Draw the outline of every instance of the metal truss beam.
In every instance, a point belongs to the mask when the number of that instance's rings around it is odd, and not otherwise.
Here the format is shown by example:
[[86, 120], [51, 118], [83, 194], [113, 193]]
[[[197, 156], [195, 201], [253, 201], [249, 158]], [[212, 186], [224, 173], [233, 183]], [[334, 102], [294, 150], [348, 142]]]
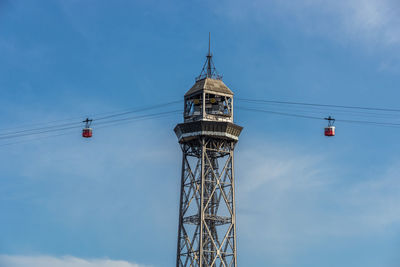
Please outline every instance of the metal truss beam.
[[182, 142], [181, 146], [183, 154], [182, 165], [181, 194], [178, 237], [177, 267], [195, 266], [202, 267], [215, 266], [236, 267], [236, 248], [235, 193], [233, 161], [234, 149], [236, 141], [212, 137], [203, 136], [189, 142]]

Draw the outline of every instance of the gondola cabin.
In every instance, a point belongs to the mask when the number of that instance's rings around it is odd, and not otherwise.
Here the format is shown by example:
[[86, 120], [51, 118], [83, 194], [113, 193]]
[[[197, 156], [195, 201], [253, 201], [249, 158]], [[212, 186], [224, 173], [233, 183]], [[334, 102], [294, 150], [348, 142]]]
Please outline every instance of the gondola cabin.
[[335, 136], [335, 126], [328, 126], [327, 128], [326, 126], [324, 133], [325, 131], [325, 136], [326, 136], [330, 137]]
[[91, 138], [93, 134], [92, 132], [92, 128], [90, 128], [90, 126], [93, 120], [88, 118], [85, 118], [87, 119], [82, 122], [85, 123], [85, 126], [82, 131], [82, 137], [87, 138]]
[[87, 138], [91, 138], [92, 136], [92, 128], [84, 128], [82, 131], [82, 137]]
[[330, 116], [326, 118], [323, 118], [328, 121], [328, 125], [329, 126], [325, 127], [324, 134], [326, 136], [331, 137], [335, 136], [335, 126], [333, 126], [333, 125], [335, 121], [335, 119]]

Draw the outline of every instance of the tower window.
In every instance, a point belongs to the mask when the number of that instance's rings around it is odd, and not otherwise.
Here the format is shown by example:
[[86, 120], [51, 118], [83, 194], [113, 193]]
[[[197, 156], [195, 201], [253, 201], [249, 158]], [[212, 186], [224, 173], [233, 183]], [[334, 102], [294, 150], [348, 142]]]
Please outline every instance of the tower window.
[[185, 102], [185, 117], [192, 116], [198, 116], [202, 115], [202, 96], [203, 95], [199, 94], [186, 99]]
[[214, 115], [227, 116], [231, 116], [232, 112], [231, 113], [232, 107], [232, 98], [230, 97], [223, 96], [212, 94], [206, 94], [205, 104], [206, 114]]

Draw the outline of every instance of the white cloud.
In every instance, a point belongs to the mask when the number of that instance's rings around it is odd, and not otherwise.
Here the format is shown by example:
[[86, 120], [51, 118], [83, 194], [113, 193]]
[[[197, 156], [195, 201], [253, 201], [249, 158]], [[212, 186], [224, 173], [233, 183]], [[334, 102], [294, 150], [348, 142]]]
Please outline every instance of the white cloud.
[[5, 267], [144, 267], [144, 265], [140, 265], [135, 263], [131, 263], [126, 261], [121, 261], [106, 259], [83, 259], [70, 256], [61, 257], [43, 256], [22, 256], [0, 255], [0, 266]]

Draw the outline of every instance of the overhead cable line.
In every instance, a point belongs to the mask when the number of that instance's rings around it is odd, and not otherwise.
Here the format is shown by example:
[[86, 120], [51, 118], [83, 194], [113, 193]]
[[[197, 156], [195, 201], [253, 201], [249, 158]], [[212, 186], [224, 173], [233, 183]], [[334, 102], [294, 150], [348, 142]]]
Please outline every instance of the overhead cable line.
[[270, 110], [264, 110], [252, 108], [243, 107], [237, 106], [236, 108], [240, 110], [251, 111], [256, 112], [260, 112], [274, 114], [286, 116], [295, 117], [305, 118], [309, 119], [324, 120], [324, 119], [320, 117], [304, 115], [288, 113], [272, 111]]
[[[326, 119], [322, 117], [310, 116], [306, 115], [289, 113], [281, 112], [277, 112], [269, 110], [265, 110], [252, 108], [242, 107], [236, 107], [240, 110], [250, 111], [257, 112], [267, 113], [285, 116], [310, 119], [319, 120], [324, 120]], [[400, 123], [381, 122], [373, 121], [356, 120], [336, 119], [337, 122], [353, 123], [360, 124], [367, 124], [379, 126], [394, 127], [398, 128], [399, 126], [400, 128]]]
[[128, 123], [145, 120], [152, 119], [156, 119], [168, 116], [173, 114], [177, 114], [181, 113], [181, 110], [175, 110], [177, 111], [166, 112], [162, 114], [156, 115], [150, 118], [145, 117], [143, 118], [138, 118], [134, 120], [122, 120], [110, 122], [109, 124], [101, 124], [100, 126], [96, 126], [96, 129], [99, 129], [113, 126], [126, 124]]
[[21, 133], [32, 132], [43, 130], [56, 128], [69, 126], [76, 125], [81, 125], [81, 122], [73, 122], [75, 123], [58, 124], [50, 126], [44, 127], [34, 128], [23, 130], [13, 132], [1, 133], [0, 134], [0, 140], [2, 136], [5, 136], [17, 134]]
[[[0, 136], [0, 140], [17, 138], [22, 137], [37, 135], [44, 134], [44, 133], [57, 132], [66, 130], [71, 129], [81, 128], [81, 124], [77, 126], [64, 127], [58, 128], [54, 128], [48, 129], [41, 131], [28, 132], [13, 134], [6, 135]], [[126, 121], [145, 118], [150, 118], [161, 115], [175, 113], [180, 112], [180, 110], [174, 110], [172, 111], [162, 112], [137, 116], [125, 118], [111, 120], [102, 122], [96, 123], [96, 125], [104, 125], [117, 122]]]
[[108, 121], [96, 123], [95, 125], [106, 125], [110, 123], [120, 122], [124, 121], [128, 121], [133, 120], [147, 118], [151, 118], [155, 117], [170, 114], [179, 113], [182, 111], [180, 110], [171, 110], [173, 111], [169, 111], [156, 113], [144, 115], [132, 117], [124, 118]]
[[64, 132], [62, 133], [49, 135], [37, 137], [35, 138], [21, 140], [14, 142], [0, 144], [0, 147], [6, 146], [23, 143], [45, 139], [55, 137], [66, 135], [74, 133], [76, 133], [76, 131], [67, 131], [69, 132]]
[[[141, 112], [159, 108], [164, 107], [182, 102], [180, 101], [173, 101], [164, 103], [132, 109], [125, 109], [121, 111], [107, 112], [96, 114], [99, 115], [108, 115], [102, 117], [96, 118], [96, 117], [92, 120], [95, 121], [104, 120], [110, 118], [119, 117], [130, 114], [135, 113], [139, 113]], [[80, 125], [82, 123], [80, 122], [74, 122], [62, 124], [56, 124], [48, 126], [38, 127], [34, 128], [30, 128], [17, 131], [8, 131], [0, 134], [0, 140], [2, 136], [12, 135], [19, 133], [33, 132], [43, 130], [52, 129], [60, 127], [76, 125]], [[56, 122], [61, 122], [59, 121], [48, 122], [35, 124], [30, 125], [47, 125]], [[14, 128], [10, 128], [5, 130], [23, 128], [21, 127], [16, 127]], [[67, 121], [73, 119], [66, 119], [60, 121]], [[79, 118], [81, 120], [83, 116]], [[75, 119], [77, 120], [78, 118], [73, 118]]]
[[46, 133], [55, 132], [71, 129], [81, 128], [81, 126], [70, 126], [72, 127], [68, 127], [58, 128], [46, 130], [35, 132], [28, 133], [14, 134], [14, 135], [12, 134], [4, 136], [0, 136], [0, 140], [17, 138], [20, 137], [30, 136], [42, 134]]
[[317, 114], [326, 114], [327, 112], [332, 113], [339, 114], [343, 114], [358, 117], [365, 117], [372, 118], [370, 117], [379, 118], [399, 118], [399, 114], [395, 112], [380, 112], [376, 111], [374, 112], [370, 111], [354, 110], [345, 109], [341, 108], [323, 107], [307, 106], [293, 105], [289, 105], [273, 103], [248, 102], [248, 101], [237, 101], [241, 104], [251, 105], [252, 107], [273, 109], [274, 110], [280, 110], [296, 112], [303, 112]]
[[[400, 109], [368, 107], [364, 106], [352, 106], [324, 104], [300, 102], [288, 101], [280, 101], [260, 99], [237, 98], [237, 101], [251, 105], [251, 107], [237, 107], [240, 109], [250, 111], [261, 112], [279, 115], [318, 120], [322, 120], [326, 113], [336, 113], [348, 115], [348, 119], [336, 120], [340, 122], [377, 125], [384, 126], [399, 127], [400, 123], [385, 122], [366, 120], [354, 120], [350, 117], [363, 116], [368, 118], [375, 117], [370, 115], [384, 116], [398, 116], [394, 113], [400, 112]], [[96, 127], [102, 125], [110, 124], [115, 125], [120, 122], [150, 118], [154, 118], [168, 114], [177, 113], [181, 110], [166, 111], [150, 114], [144, 114], [139, 116], [129, 117], [125, 117], [128, 115], [158, 109], [162, 110], [166, 107], [172, 106], [181, 102], [181, 100], [177, 100], [164, 103], [136, 108], [125, 109], [119, 111], [98, 113], [97, 115], [104, 115], [99, 117], [91, 117]], [[50, 133], [64, 131], [71, 129], [81, 128], [82, 123], [80, 118], [80, 122], [60, 123], [52, 124], [59, 121], [53, 121], [40, 124], [40, 123], [32, 125], [47, 125], [47, 126], [24, 129], [16, 131], [0, 132], [0, 140], [40, 135]], [[66, 119], [61, 121], [67, 121], [72, 119]], [[268, 106], [267, 110], [264, 106]]]
[[340, 105], [326, 104], [310, 103], [302, 102], [282, 101], [270, 100], [256, 99], [240, 98], [236, 98], [237, 100], [242, 101], [248, 102], [265, 103], [274, 103], [278, 104], [297, 105], [310, 106], [323, 107], [329, 107], [338, 108], [351, 109], [368, 110], [381, 111], [396, 112], [400, 112], [400, 109], [388, 108], [367, 107], [363, 106], [354, 106]]
[[[117, 125], [126, 124], [138, 121], [153, 119], [156, 119], [174, 114], [180, 113], [180, 110], [173, 110], [175, 111], [163, 112], [157, 113], [139, 116], [132, 117], [104, 122], [97, 124], [102, 126], [96, 127], [96, 129], [106, 128]], [[75, 129], [74, 131], [70, 131], [56, 134], [47, 135], [29, 139], [21, 140], [14, 142], [0, 144], [0, 147], [5, 146], [33, 141], [40, 140], [48, 138], [61, 136], [69, 134], [76, 133]], [[11, 137], [10, 138], [22, 137], [26, 137], [36, 135], [41, 135], [47, 133], [57, 131], [55, 129], [51, 131], [44, 131], [32, 134], [27, 134]], [[69, 129], [56, 129], [60, 131], [68, 130]], [[74, 129], [79, 127], [70, 127], [69, 130]], [[0, 138], [1, 140], [6, 138]]]
[[181, 102], [181, 100], [177, 101], [174, 101], [156, 105], [151, 106], [138, 109], [135, 109], [127, 111], [120, 113], [118, 113], [102, 117], [93, 119], [95, 121], [97, 121], [115, 117], [122, 116], [127, 114], [136, 113], [149, 110], [156, 109], [162, 107], [168, 106], [169, 105], [176, 104]]

